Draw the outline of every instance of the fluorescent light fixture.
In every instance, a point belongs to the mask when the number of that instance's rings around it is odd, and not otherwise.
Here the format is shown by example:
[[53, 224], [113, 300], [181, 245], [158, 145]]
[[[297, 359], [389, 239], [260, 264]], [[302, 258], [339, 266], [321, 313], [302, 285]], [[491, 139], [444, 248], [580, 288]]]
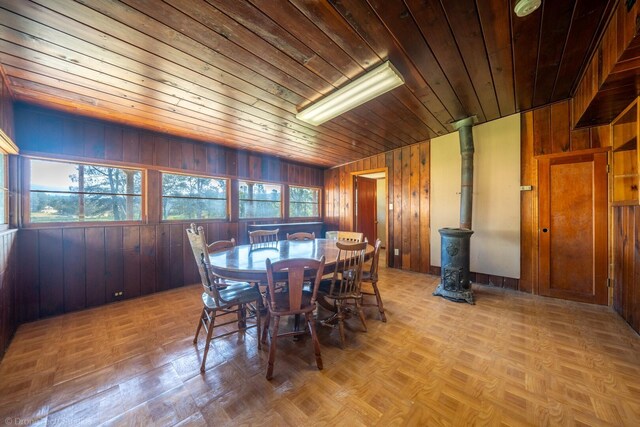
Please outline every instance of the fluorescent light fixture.
[[296, 116], [296, 118], [313, 125], [319, 125], [370, 100], [389, 91], [394, 88], [404, 84], [404, 79], [390, 62], [388, 60], [379, 66], [367, 72], [356, 79], [301, 111]]

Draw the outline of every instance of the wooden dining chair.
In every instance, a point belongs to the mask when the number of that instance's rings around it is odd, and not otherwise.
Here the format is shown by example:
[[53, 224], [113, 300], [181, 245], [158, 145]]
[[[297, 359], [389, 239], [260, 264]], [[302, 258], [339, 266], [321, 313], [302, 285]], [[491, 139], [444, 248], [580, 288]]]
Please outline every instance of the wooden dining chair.
[[345, 346], [344, 320], [348, 317], [351, 306], [355, 308], [365, 332], [367, 331], [366, 323], [362, 307], [361, 280], [362, 270], [366, 252], [367, 242], [355, 243], [349, 243], [337, 240], [336, 245], [339, 250], [333, 275], [331, 279], [326, 279], [321, 281], [319, 289], [321, 296], [333, 303], [334, 314], [322, 323], [326, 325], [338, 324], [341, 343], [341, 347]]
[[315, 240], [315, 233], [297, 232], [298, 233], [293, 233], [291, 234], [287, 233], [287, 240], [294, 241], [296, 241]]
[[[268, 285], [267, 300], [267, 315], [262, 335], [262, 342], [266, 343], [268, 333], [271, 339], [266, 377], [269, 381], [273, 377], [277, 339], [281, 337], [305, 334], [304, 327], [301, 331], [297, 328], [289, 332], [280, 332], [280, 321], [282, 316], [297, 316], [304, 315], [311, 337], [315, 354], [317, 369], [323, 369], [319, 343], [316, 332], [313, 312], [316, 307], [316, 298], [325, 262], [324, 255], [320, 260], [299, 258], [279, 261], [271, 263], [270, 259], [266, 259], [266, 266]], [[310, 291], [304, 288], [305, 274], [308, 278], [310, 274], [315, 277]], [[284, 288], [277, 288], [283, 281], [288, 285]], [[271, 320], [273, 318], [273, 331], [269, 331]]]
[[[362, 282], [371, 284], [372, 290], [364, 289], [360, 289], [363, 296], [362, 307], [370, 306], [375, 306], [378, 308], [382, 322], [386, 322], [386, 317], [383, 304], [379, 290], [377, 285], [378, 281], [378, 268], [381, 244], [383, 243], [377, 238], [374, 247], [374, 253], [371, 265], [369, 269], [362, 272]], [[369, 303], [364, 300], [364, 296], [375, 296], [376, 303]]]
[[[203, 227], [197, 227], [193, 224], [186, 230], [199, 273], [204, 290], [202, 297], [203, 306], [193, 342], [197, 344], [199, 332], [203, 326], [207, 333], [200, 371], [204, 372], [207, 357], [211, 341], [234, 333], [241, 332], [253, 327], [257, 328], [258, 345], [260, 349], [260, 331], [261, 321], [258, 307], [261, 296], [257, 288], [245, 282], [222, 281], [221, 277], [215, 275], [209, 260], [209, 251], [205, 240]], [[213, 336], [214, 328], [237, 323], [237, 328]], [[231, 320], [225, 320], [221, 323], [216, 323], [217, 318], [234, 313], [237, 319]], [[255, 325], [247, 326], [247, 320], [255, 317]], [[254, 305], [249, 316], [248, 314], [250, 305]]]
[[337, 240], [347, 242], [351, 242], [358, 243], [363, 242], [364, 237], [362, 233], [358, 232], [344, 231], [338, 231], [337, 234]]
[[325, 239], [330, 240], [337, 240], [338, 236], [338, 231], [326, 231], [325, 234]]
[[249, 236], [249, 243], [253, 245], [254, 244], [269, 243], [274, 243], [278, 241], [278, 235], [279, 229], [272, 229], [270, 230], [262, 230], [250, 231], [248, 232]]
[[229, 239], [231, 240], [221, 240], [213, 242], [212, 243], [207, 245], [208, 252], [210, 253], [214, 253], [229, 249], [230, 249], [236, 246], [236, 242], [234, 238]]

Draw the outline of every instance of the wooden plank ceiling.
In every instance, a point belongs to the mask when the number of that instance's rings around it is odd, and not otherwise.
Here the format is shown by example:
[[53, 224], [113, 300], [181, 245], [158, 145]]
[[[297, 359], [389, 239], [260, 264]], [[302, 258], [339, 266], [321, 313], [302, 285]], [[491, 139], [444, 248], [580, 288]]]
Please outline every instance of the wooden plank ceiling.
[[[517, 18], [513, 12], [514, 0], [317, 0], [77, 0], [14, 0], [0, 2], [0, 62], [16, 100], [173, 134], [271, 154], [311, 164], [332, 166], [421, 141], [449, 132], [447, 122], [475, 114], [481, 123], [569, 97], [616, 0], [544, 0], [541, 8], [526, 18]], [[388, 58], [402, 72], [406, 84], [317, 128], [295, 119], [295, 112]]]

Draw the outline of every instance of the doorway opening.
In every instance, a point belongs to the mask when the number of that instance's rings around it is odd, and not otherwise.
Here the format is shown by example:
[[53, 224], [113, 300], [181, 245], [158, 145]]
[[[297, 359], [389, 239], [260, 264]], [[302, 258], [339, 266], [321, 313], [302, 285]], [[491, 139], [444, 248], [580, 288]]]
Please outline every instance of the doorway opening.
[[376, 239], [380, 239], [382, 243], [382, 248], [386, 249], [388, 240], [387, 231], [388, 216], [387, 209], [388, 204], [387, 195], [387, 179], [386, 170], [380, 171], [372, 171], [361, 174], [357, 174], [353, 176], [354, 212], [353, 222], [355, 231], [362, 232], [369, 242], [373, 245]]

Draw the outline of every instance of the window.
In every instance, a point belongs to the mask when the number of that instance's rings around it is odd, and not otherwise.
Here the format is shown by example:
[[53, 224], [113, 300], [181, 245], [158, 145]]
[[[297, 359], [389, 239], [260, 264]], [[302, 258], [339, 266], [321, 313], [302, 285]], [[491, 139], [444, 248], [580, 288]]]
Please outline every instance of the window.
[[319, 217], [319, 188], [300, 187], [290, 186], [289, 189], [289, 216], [294, 218], [311, 217]]
[[8, 224], [7, 211], [8, 190], [7, 183], [7, 170], [8, 156], [4, 152], [0, 151], [0, 224]]
[[227, 179], [210, 178], [164, 173], [162, 173], [162, 220], [224, 219], [228, 218], [227, 199]]
[[282, 216], [281, 211], [281, 197], [282, 189], [280, 185], [255, 182], [239, 181], [239, 216], [241, 219], [254, 218], [279, 218]]
[[142, 172], [137, 170], [94, 165], [30, 159], [30, 223], [101, 221], [141, 221], [142, 198], [141, 194], [142, 182]]

